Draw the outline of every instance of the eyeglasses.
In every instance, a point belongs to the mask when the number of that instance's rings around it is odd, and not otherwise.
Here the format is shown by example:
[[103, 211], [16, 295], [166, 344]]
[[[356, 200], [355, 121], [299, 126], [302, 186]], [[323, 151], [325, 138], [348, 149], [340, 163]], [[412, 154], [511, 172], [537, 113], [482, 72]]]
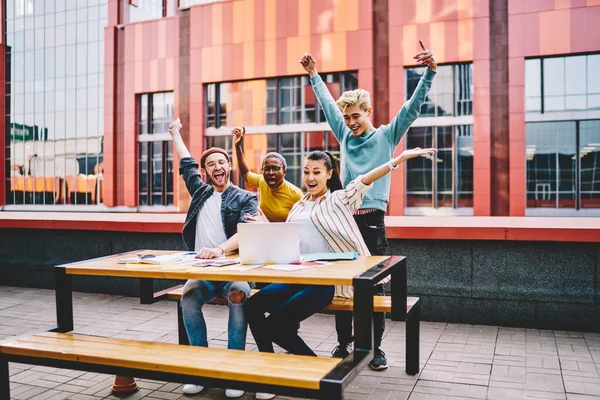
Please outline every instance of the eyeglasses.
[[267, 167], [263, 167], [262, 170], [264, 173], [268, 173], [272, 172], [275, 173], [280, 171], [281, 169], [281, 167], [279, 166], [265, 166]]

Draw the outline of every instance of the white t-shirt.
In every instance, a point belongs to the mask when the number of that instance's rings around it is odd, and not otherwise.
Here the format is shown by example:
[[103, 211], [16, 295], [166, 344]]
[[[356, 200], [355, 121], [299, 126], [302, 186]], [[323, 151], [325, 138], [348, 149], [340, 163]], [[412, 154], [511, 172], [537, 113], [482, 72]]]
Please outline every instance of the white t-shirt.
[[223, 225], [221, 212], [222, 198], [222, 193], [215, 191], [211, 197], [207, 199], [203, 206], [198, 212], [196, 226], [195, 251], [199, 251], [202, 247], [209, 248], [213, 248], [227, 240], [227, 237]]
[[321, 253], [327, 253], [332, 252], [328, 244], [310, 218], [311, 213], [315, 204], [315, 201], [306, 200], [303, 209], [295, 215], [288, 222], [300, 223], [300, 254]]

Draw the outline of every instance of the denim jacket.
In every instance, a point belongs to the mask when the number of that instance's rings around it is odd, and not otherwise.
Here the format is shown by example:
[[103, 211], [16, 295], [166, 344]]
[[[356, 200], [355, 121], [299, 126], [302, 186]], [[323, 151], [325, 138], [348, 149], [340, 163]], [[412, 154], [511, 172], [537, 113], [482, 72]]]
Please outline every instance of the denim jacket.
[[[187, 188], [192, 198], [187, 214], [182, 233], [184, 241], [189, 251], [195, 250], [196, 223], [198, 213], [205, 202], [214, 192], [213, 186], [202, 181], [198, 168], [199, 166], [194, 158], [190, 157], [186, 157], [181, 160], [179, 170], [180, 175], [182, 175]], [[229, 238], [237, 232], [237, 224], [246, 222], [244, 217], [246, 213], [255, 214], [257, 210], [258, 204], [256, 195], [231, 184], [222, 194], [222, 198], [221, 215], [224, 228], [227, 238]]]

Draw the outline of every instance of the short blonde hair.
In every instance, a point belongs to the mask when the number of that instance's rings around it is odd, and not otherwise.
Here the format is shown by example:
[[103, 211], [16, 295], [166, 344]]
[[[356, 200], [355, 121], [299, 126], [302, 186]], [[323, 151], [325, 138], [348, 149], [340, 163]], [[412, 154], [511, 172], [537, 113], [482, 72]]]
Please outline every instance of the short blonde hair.
[[370, 97], [369, 92], [363, 89], [357, 89], [353, 90], [344, 92], [336, 102], [337, 106], [344, 112], [348, 106], [358, 106], [361, 110], [366, 111], [371, 108]]

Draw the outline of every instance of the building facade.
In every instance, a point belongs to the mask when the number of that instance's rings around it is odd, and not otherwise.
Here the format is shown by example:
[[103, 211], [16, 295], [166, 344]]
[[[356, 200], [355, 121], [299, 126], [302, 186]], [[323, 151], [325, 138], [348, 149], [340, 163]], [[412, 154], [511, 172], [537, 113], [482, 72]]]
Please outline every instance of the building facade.
[[[600, 33], [594, 23], [600, 20], [600, 0], [76, 0], [10, 0], [4, 3], [0, 49], [6, 55], [0, 69], [0, 104], [6, 117], [0, 135], [4, 161], [0, 163], [0, 172], [6, 179], [0, 191], [0, 203], [6, 210], [157, 211], [186, 211], [190, 199], [178, 175], [167, 126], [174, 117], [182, 118], [184, 141], [196, 157], [207, 147], [220, 146], [231, 152], [231, 127], [245, 125], [248, 131], [243, 147], [252, 170], [258, 171], [263, 154], [278, 150], [288, 162], [287, 179], [300, 186], [303, 155], [317, 148], [340, 152], [298, 59], [308, 51], [317, 59], [317, 69], [335, 98], [346, 90], [362, 87], [372, 93], [374, 125], [387, 124], [410, 96], [424, 70], [413, 63], [421, 39], [433, 52], [440, 66], [421, 116], [406, 134], [397, 151], [418, 146], [438, 148], [436, 157], [411, 160], [393, 174], [388, 215], [541, 216], [600, 216]], [[236, 167], [231, 179], [243, 187]]]

